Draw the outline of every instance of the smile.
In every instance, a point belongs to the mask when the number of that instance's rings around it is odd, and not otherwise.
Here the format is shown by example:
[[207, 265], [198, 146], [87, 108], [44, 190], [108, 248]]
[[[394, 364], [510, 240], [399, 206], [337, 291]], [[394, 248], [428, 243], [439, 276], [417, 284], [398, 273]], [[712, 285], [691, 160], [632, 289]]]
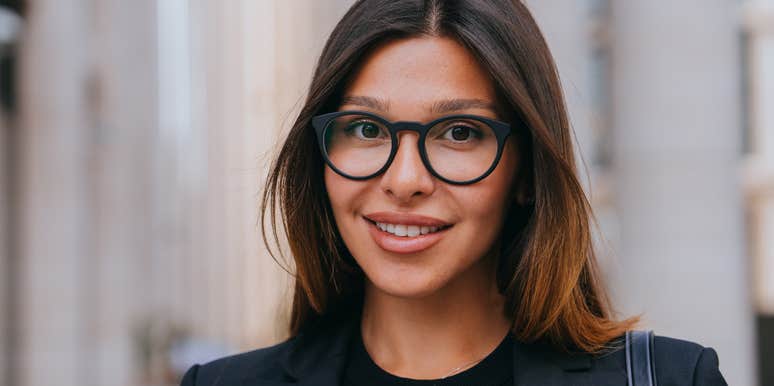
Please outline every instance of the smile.
[[451, 224], [418, 225], [414, 224], [398, 224], [383, 222], [377, 222], [364, 217], [363, 219], [368, 229], [368, 232], [376, 244], [382, 249], [389, 252], [401, 254], [411, 254], [420, 252], [431, 247], [442, 240], [452, 226]]
[[415, 237], [420, 235], [424, 235], [448, 228], [450, 226], [424, 226], [400, 224], [395, 224], [379, 222], [373, 222], [377, 227], [383, 231], [400, 237]]

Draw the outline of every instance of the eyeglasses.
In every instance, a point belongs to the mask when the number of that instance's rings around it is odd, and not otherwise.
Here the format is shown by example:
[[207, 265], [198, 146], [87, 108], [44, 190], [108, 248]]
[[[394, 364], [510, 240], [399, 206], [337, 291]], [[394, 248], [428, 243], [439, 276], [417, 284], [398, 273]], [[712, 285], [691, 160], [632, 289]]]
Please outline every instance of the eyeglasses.
[[312, 121], [318, 140], [319, 147], [328, 166], [338, 174], [354, 180], [364, 180], [377, 176], [389, 168], [398, 148], [398, 131], [407, 130], [419, 133], [418, 145], [422, 161], [431, 174], [445, 182], [458, 185], [472, 184], [484, 178], [494, 170], [500, 159], [505, 142], [511, 131], [510, 124], [474, 115], [454, 115], [442, 117], [425, 124], [417, 122], [391, 122], [375, 114], [359, 111], [342, 111], [329, 113], [313, 117]]

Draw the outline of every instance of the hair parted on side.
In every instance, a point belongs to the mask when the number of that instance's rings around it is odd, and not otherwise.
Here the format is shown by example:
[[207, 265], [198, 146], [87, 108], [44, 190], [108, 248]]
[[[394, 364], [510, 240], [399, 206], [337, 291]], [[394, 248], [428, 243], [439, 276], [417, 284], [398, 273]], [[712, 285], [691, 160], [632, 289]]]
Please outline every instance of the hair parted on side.
[[336, 227], [323, 180], [324, 165], [311, 124], [312, 116], [337, 109], [348, 78], [370, 50], [387, 40], [421, 36], [442, 36], [455, 39], [471, 51], [491, 77], [510, 121], [520, 121], [529, 131], [520, 135], [521, 175], [516, 179], [530, 198], [511, 207], [499, 240], [497, 285], [506, 298], [505, 313], [513, 322], [512, 333], [519, 339], [527, 342], [544, 340], [563, 350], [598, 352], [606, 348], [608, 343], [634, 326], [638, 319], [615, 320], [599, 273], [591, 235], [593, 213], [577, 176], [570, 126], [558, 74], [552, 56], [538, 27], [525, 5], [515, 0], [359, 0], [351, 7], [331, 33], [317, 64], [306, 101], [271, 167], [261, 204], [261, 222], [264, 241], [271, 251], [265, 220], [269, 211], [275, 245], [279, 245], [277, 212], [287, 237], [295, 268], [294, 293], [289, 330], [295, 336], [318, 320], [342, 313], [362, 300], [363, 276], [343, 242]]

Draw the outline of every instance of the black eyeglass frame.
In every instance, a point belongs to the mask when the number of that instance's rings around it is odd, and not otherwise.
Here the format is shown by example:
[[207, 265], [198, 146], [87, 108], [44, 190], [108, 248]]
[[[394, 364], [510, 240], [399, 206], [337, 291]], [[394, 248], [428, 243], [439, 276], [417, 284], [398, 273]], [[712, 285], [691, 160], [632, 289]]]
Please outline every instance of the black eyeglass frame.
[[[312, 117], [312, 125], [317, 136], [319, 148], [327, 165], [339, 175], [354, 180], [366, 180], [377, 176], [385, 172], [391, 164], [397, 152], [398, 144], [398, 132], [406, 130], [413, 131], [419, 134], [418, 145], [422, 161], [427, 170], [435, 177], [447, 183], [455, 185], [466, 185], [475, 183], [487, 177], [496, 167], [499, 163], [506, 140], [513, 130], [510, 124], [481, 116], [466, 114], [462, 114], [443, 116], [425, 124], [413, 121], [402, 121], [392, 122], [375, 114], [363, 111], [350, 110], [333, 112]], [[479, 121], [491, 127], [497, 140], [497, 152], [491, 166], [479, 177], [465, 181], [456, 181], [445, 178], [434, 170], [428, 158], [425, 146], [425, 140], [429, 129], [442, 122], [456, 119], [465, 119]], [[391, 138], [391, 149], [390, 154], [384, 165], [378, 171], [366, 176], [355, 176], [349, 175], [336, 167], [328, 156], [324, 141], [326, 129], [332, 120], [345, 115], [360, 115], [369, 117], [382, 124], [389, 130]]]

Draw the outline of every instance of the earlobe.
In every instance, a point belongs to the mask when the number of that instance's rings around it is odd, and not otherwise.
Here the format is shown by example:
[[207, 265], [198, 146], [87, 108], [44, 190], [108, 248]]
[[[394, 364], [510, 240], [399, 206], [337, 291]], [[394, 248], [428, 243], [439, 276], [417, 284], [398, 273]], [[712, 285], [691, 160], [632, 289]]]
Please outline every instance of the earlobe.
[[534, 196], [526, 192], [527, 191], [526, 184], [521, 184], [518, 189], [516, 195], [516, 201], [519, 206], [526, 206], [534, 204], [535, 202]]
[[534, 204], [535, 200], [534, 194], [534, 190], [531, 183], [531, 179], [524, 170], [520, 170], [517, 174], [512, 186], [511, 191], [512, 197], [515, 196], [515, 201], [518, 206], [525, 206]]

